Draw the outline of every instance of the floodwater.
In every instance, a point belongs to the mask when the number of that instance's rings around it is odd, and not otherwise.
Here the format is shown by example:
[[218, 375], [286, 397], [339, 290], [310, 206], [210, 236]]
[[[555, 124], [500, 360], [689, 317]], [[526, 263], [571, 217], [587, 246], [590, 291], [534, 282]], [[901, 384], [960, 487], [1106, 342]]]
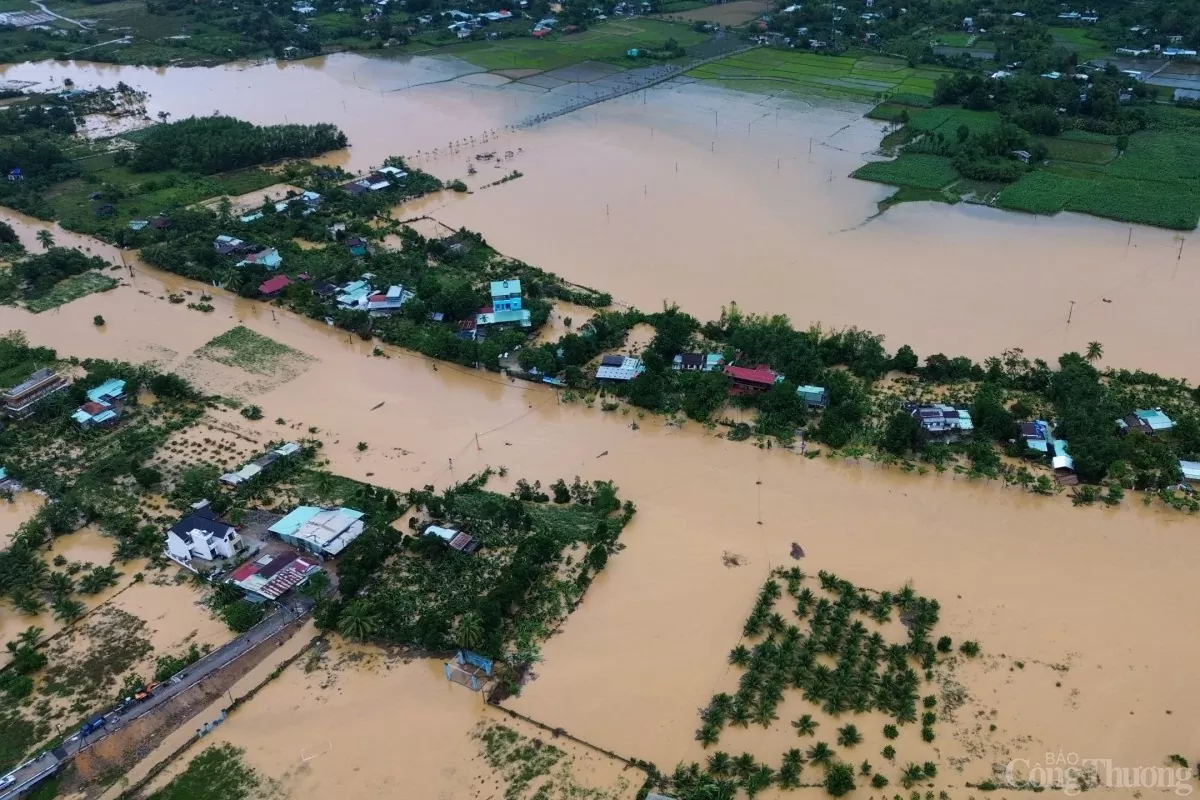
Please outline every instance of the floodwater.
[[[501, 251], [648, 310], [672, 300], [700, 318], [713, 318], [732, 300], [751, 312], [788, 314], [798, 325], [857, 326], [886, 335], [892, 349], [908, 342], [922, 355], [937, 352], [983, 358], [1013, 346], [1050, 359], [1095, 340], [1104, 343], [1105, 363], [1200, 380], [1191, 349], [1191, 299], [1200, 288], [1200, 252], [1180, 234], [1071, 215], [1040, 219], [972, 205], [907, 204], [872, 219], [888, 188], [846, 178], [878, 146], [881, 124], [862, 118], [862, 105], [746, 95], [697, 84], [669, 83], [517, 132], [506, 127], [589, 91], [588, 85], [566, 83], [549, 90], [500, 78], [493, 87], [460, 79], [479, 70], [457, 60], [414, 57], [386, 60], [340, 55], [306, 61], [197, 70], [49, 63], [0, 66], [3, 78], [55, 84], [70, 76], [79, 87], [123, 81], [148, 92], [147, 113], [169, 112], [173, 118], [219, 111], [261, 123], [334, 121], [348, 133], [352, 147], [324, 159], [358, 171], [379, 164], [388, 154], [402, 154], [443, 178], [466, 178], [473, 195], [443, 193], [402, 208], [403, 217], [426, 213], [451, 226], [476, 229]], [[515, 168], [524, 174], [520, 179], [481, 190]], [[494, 151], [501, 162], [477, 162], [474, 155]], [[478, 175], [467, 176], [467, 162], [478, 164]]]
[[36, 493], [28, 491], [23, 491], [14, 494], [11, 501], [0, 498], [0, 548], [6, 548], [21, 525], [30, 519], [45, 504], [45, 499]]
[[[510, 479], [612, 479], [640, 510], [616, 556], [559, 635], [544, 645], [544, 661], [513, 708], [606, 748], [665, 766], [702, 756], [693, 738], [697, 708], [737, 679], [725, 664], [759, 585], [799, 541], [807, 573], [826, 569], [863, 586], [895, 589], [908, 581], [943, 607], [939, 634], [980, 640], [984, 656], [955, 670], [970, 699], [929, 747], [905, 731], [898, 760], [937, 760], [947, 787], [987, 778], [994, 762], [1061, 750], [1130, 767], [1162, 765], [1164, 754], [1197, 752], [1199, 699], [1184, 668], [1198, 657], [1194, 639], [1181, 633], [1200, 611], [1190, 569], [1200, 555], [1194, 520], [1134, 503], [1118, 509], [1073, 509], [1064, 498], [1042, 498], [950, 476], [915, 476], [730, 442], [648, 418], [562, 404], [550, 390], [384, 348], [390, 358], [370, 357], [372, 345], [307, 320], [216, 291], [211, 315], [169, 305], [164, 295], [196, 284], [140, 266], [128, 285], [39, 316], [2, 307], [0, 328], [19, 328], [65, 355], [151, 361], [229, 386], [227, 369], [189, 355], [238, 322], [317, 358], [291, 380], [253, 391], [265, 419], [241, 425], [271, 438], [276, 418], [319, 429], [331, 470], [398, 489], [449, 484], [488, 466], [508, 466]], [[502, 251], [651, 310], [668, 299], [706, 317], [734, 298], [747, 310], [788, 313], [799, 323], [856, 324], [888, 334], [890, 343], [982, 357], [1012, 345], [1045, 357], [1098, 338], [1109, 363], [1200, 376], [1188, 347], [1199, 256], [1174, 234], [1068, 216], [1053, 220], [1019, 217], [977, 207], [906, 206], [864, 224], [885, 190], [843, 178], [873, 146], [879, 130], [851, 109], [769, 101], [701, 88], [674, 87], [624, 99], [485, 145], [504, 152], [526, 177], [464, 197], [427, 198], [420, 213], [478, 230]], [[129, 83], [151, 91], [150, 110], [207, 113], [213, 107], [261, 122], [336, 120], [355, 144], [338, 158], [355, 168], [505, 125], [517, 117], [506, 105], [532, 93], [450, 85], [374, 93], [361, 84], [396, 87], [408, 65], [343, 57], [318, 63], [191, 72], [72, 66], [8, 68], [8, 79], [46, 73]], [[440, 731], [469, 729], [478, 697], [437, 681], [437, 666], [418, 662], [386, 677], [346, 670], [321, 706], [282, 690], [308, 680], [291, 671], [221, 730], [301, 798], [324, 796], [333, 785], [375, 797], [395, 779], [393, 756], [446, 764], [432, 749]], [[730, 733], [722, 749], [749, 747], [770, 764], [797, 741], [783, 718], [772, 730]], [[463, 174], [469, 147], [420, 161], [443, 178]], [[462, 773], [441, 772], [419, 785], [456, 793]], [[878, 719], [863, 728], [863, 757], [879, 751]], [[6, 213], [28, 243], [41, 225]], [[504, 173], [488, 166], [467, 181], [478, 188]], [[384, 757], [366, 757], [375, 742], [397, 742]], [[724, 567], [727, 553], [742, 555], [743, 567]], [[330, 113], [343, 97], [355, 113]]]
[[[159, 275], [147, 268], [134, 276], [135, 286], [77, 300], [52, 317], [3, 309], [0, 320], [67, 354], [182, 364], [208, 339], [239, 322], [317, 358], [306, 371], [253, 397], [265, 419], [243, 426], [271, 438], [279, 416], [295, 427], [317, 426], [333, 471], [401, 490], [430, 483], [443, 487], [489, 465], [509, 467], [508, 480], [612, 479], [640, 510], [622, 538], [628, 546], [595, 582], [582, 606], [544, 648], [544, 661], [513, 708], [618, 753], [670, 765], [702, 756], [693, 738], [697, 708], [736, 679], [725, 664], [758, 586], [773, 566], [790, 565], [790, 544], [799, 541], [809, 555], [800, 565], [810, 574], [824, 568], [866, 587], [897, 588], [907, 581], [942, 605], [941, 634], [981, 641], [984, 655], [954, 673], [971, 698], [930, 748], [906, 730], [900, 759], [938, 760], [951, 785], [987, 778], [993, 761], [1061, 749], [1132, 765], [1159, 765], [1165, 753], [1194, 751], [1200, 742], [1190, 720], [1200, 709], [1183, 664], [1196, 660], [1195, 643], [1178, 631], [1200, 612], [1188, 569], [1200, 555], [1192, 519], [1130, 503], [1116, 510], [1073, 509], [1064, 498], [1043, 498], [950, 476], [908, 476], [859, 464], [812, 460], [707, 436], [699, 426], [669, 427], [647, 416], [632, 430], [633, 415], [561, 404], [553, 391], [387, 349], [390, 359], [369, 356], [371, 346], [312, 322], [216, 292], [214, 314], [202, 315], [168, 304]], [[343, 712], [355, 725], [329, 727], [298, 699], [289, 699], [288, 758], [336, 730], [343, 746], [357, 746], [364, 731], [381, 740], [395, 735], [396, 715], [355, 705]], [[385, 763], [368, 762], [348, 777], [339, 768], [318, 783], [298, 782], [296, 797], [318, 797], [329, 779], [378, 788], [392, 772]], [[771, 758], [796, 742], [789, 726], [729, 734], [730, 746], [750, 747]], [[258, 720], [257, 700], [243, 712], [248, 726], [277, 724], [282, 707], [269, 703]], [[413, 706], [419, 725], [436, 724], [442, 704]], [[879, 747], [877, 725], [863, 722], [865, 755]], [[254, 758], [284, 770], [283, 757], [264, 752]], [[103, 336], [90, 323], [95, 312], [111, 320]], [[726, 553], [742, 555], [742, 567], [724, 567]], [[190, 285], [174, 276], [163, 276], [174, 290]], [[950, 758], [961, 759], [963, 774], [950, 773]]]

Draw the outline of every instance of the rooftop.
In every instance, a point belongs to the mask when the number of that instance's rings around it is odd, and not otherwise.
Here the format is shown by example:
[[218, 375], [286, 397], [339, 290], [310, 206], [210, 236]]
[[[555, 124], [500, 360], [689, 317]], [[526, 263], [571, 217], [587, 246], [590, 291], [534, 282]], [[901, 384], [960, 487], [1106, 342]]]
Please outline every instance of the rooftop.
[[307, 581], [312, 574], [320, 569], [315, 561], [309, 560], [292, 551], [285, 551], [277, 553], [264, 555], [237, 568], [226, 581], [243, 589], [273, 600]]
[[596, 372], [596, 379], [627, 381], [632, 380], [644, 371], [644, 366], [640, 359], [627, 356], [609, 356], [604, 356]]
[[121, 396], [125, 393], [126, 381], [121, 379], [113, 379], [108, 380], [96, 387], [86, 392], [89, 401], [96, 403], [100, 403], [110, 398], [117, 398]]
[[514, 295], [520, 295], [522, 291], [521, 284], [518, 279], [512, 279], [501, 281], [492, 281], [490, 284], [490, 292], [492, 297], [506, 297]]
[[724, 371], [728, 375], [735, 380], [769, 386], [781, 380], [782, 376], [777, 374], [766, 365], [759, 365], [753, 368], [733, 366], [727, 366]]
[[269, 531], [285, 537], [291, 537], [308, 542], [329, 553], [335, 555], [343, 549], [351, 541], [344, 535], [364, 516], [363, 512], [346, 508], [332, 508], [326, 509], [310, 506], [300, 506], [270, 527]]

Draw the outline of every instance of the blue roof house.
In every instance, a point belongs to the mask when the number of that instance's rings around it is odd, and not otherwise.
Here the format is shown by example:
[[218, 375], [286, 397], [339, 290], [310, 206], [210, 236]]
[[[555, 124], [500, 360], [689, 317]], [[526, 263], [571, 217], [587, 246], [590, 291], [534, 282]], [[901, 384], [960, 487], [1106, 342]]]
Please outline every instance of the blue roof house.
[[828, 405], [829, 401], [828, 391], [823, 387], [811, 385], [802, 385], [797, 388], [797, 395], [805, 402], [808, 407], [824, 408]]
[[125, 395], [126, 381], [119, 379], [109, 379], [96, 388], [90, 390], [86, 393], [89, 400], [93, 402], [104, 403], [111, 403], [117, 400], [122, 399]]
[[509, 311], [518, 311], [522, 309], [522, 302], [521, 285], [519, 279], [500, 281], [494, 281], [490, 283], [490, 289], [493, 312], [498, 313]]
[[120, 418], [120, 410], [116, 405], [125, 395], [126, 381], [119, 379], [111, 379], [86, 392], [88, 400], [72, 414], [72, 419], [84, 429], [104, 426], [115, 423]]

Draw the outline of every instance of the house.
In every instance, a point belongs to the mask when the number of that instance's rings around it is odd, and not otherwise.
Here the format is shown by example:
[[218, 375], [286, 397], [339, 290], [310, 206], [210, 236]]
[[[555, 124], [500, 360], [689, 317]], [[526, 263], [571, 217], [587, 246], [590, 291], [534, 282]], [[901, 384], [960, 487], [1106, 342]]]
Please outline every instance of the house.
[[177, 561], [188, 562], [194, 557], [210, 561], [234, 557], [247, 547], [234, 527], [224, 520], [219, 519], [208, 504], [204, 503], [177, 522], [167, 531], [166, 540], [168, 553]]
[[1183, 480], [1190, 482], [1200, 482], [1200, 462], [1179, 460], [1179, 464]]
[[1048, 456], [1057, 481], [1066, 484], [1073, 484], [1079, 482], [1075, 475], [1073, 459], [1068, 452], [1066, 440], [1054, 438], [1049, 422], [1042, 420], [1020, 423], [1020, 432], [1028, 448], [1044, 454]]
[[131, 220], [127, 226], [130, 230], [139, 231], [149, 226], [149, 220]]
[[[360, 196], [369, 192], [381, 191], [391, 186], [391, 182], [385, 175], [382, 169], [369, 175], [344, 184], [341, 188], [353, 196]], [[398, 170], [394, 170], [401, 176], [407, 175]], [[384, 170], [393, 169], [385, 166]]]
[[401, 309], [402, 305], [414, 296], [413, 292], [407, 290], [402, 286], [392, 285], [386, 293], [369, 295], [367, 299], [367, 310], [373, 316], [386, 316], [395, 313]]
[[1177, 59], [1192, 60], [1197, 57], [1197, 51], [1193, 49], [1182, 49], [1173, 47], [1162, 50], [1163, 57], [1170, 59]]
[[269, 532], [276, 533], [284, 541], [291, 545], [324, 557], [336, 556], [364, 531], [363, 512], [346, 508], [322, 508], [311, 506], [299, 506], [269, 528]]
[[672, 369], [676, 371], [697, 371], [703, 369], [705, 361], [705, 357], [699, 353], [686, 353], [675, 356], [672, 363]]
[[88, 399], [71, 417], [84, 429], [114, 424], [119, 418], [121, 409], [118, 404], [125, 396], [126, 381], [118, 379], [111, 379], [86, 393]]
[[227, 473], [221, 476], [219, 481], [226, 486], [236, 486], [256, 476], [276, 461], [294, 454], [300, 451], [300, 446], [294, 442], [290, 442], [269, 451], [262, 456], [248, 463], [235, 472]]
[[718, 353], [710, 353], [705, 356], [705, 363], [702, 371], [710, 372], [718, 369], [722, 369], [724, 365], [724, 357]]
[[1028, 151], [1022, 150], [1012, 151], [1012, 154], [1015, 158], [1023, 163], [1028, 164], [1030, 161], [1032, 156]]
[[829, 395], [828, 390], [823, 387], [811, 385], [802, 385], [797, 388], [797, 395], [805, 402], [807, 407], [812, 408], [825, 408], [829, 403]]
[[348, 250], [351, 255], [356, 258], [363, 257], [368, 254], [369, 250], [367, 242], [360, 237], [356, 236], [347, 239], [345, 243]]
[[337, 286], [325, 280], [319, 280], [313, 284], [312, 291], [318, 296], [324, 298], [332, 297], [340, 293]]
[[511, 19], [513, 16], [511, 12], [507, 10], [498, 10], [500, 11], [488, 12], [479, 15], [483, 18], [491, 22], [496, 22], [504, 20]]
[[243, 590], [251, 601], [276, 600], [306, 582], [321, 569], [315, 559], [304, 557], [293, 551], [285, 551], [263, 555], [235, 569], [225, 581]]
[[522, 327], [531, 327], [531, 312], [523, 308], [521, 283], [516, 279], [490, 282], [491, 306], [480, 309], [476, 316], [476, 326], [482, 326], [497, 324], [518, 324]]
[[1159, 408], [1147, 410], [1138, 410], [1116, 421], [1121, 434], [1127, 434], [1132, 431], [1139, 431], [1148, 435], [1154, 435], [1160, 432], [1172, 429], [1176, 424]]
[[494, 281], [490, 283], [490, 292], [492, 300], [492, 307], [494, 311], [520, 310], [522, 306], [522, 292], [520, 280], [514, 280]]
[[271, 270], [275, 269], [281, 265], [283, 260], [277, 249], [273, 248], [267, 248], [258, 252], [247, 254], [243, 260], [238, 262], [237, 266], [242, 266], [254, 264], [263, 266]]
[[256, 211], [246, 215], [239, 217], [239, 221], [244, 224], [249, 224], [264, 218], [264, 214], [260, 211]]
[[0, 401], [7, 416], [12, 419], [25, 419], [33, 414], [38, 403], [47, 397], [66, 388], [68, 384], [64, 378], [50, 368], [44, 368], [35, 372], [23, 382], [0, 393]]
[[20, 167], [15, 167], [10, 169], [7, 177], [9, 181], [19, 181], [23, 180], [23, 173]]
[[259, 285], [259, 293], [262, 298], [273, 298], [278, 297], [287, 286], [291, 285], [291, 280], [286, 276], [280, 275], [271, 278]]
[[356, 309], [365, 307], [373, 290], [365, 279], [351, 282], [340, 288], [336, 300], [338, 306], [349, 309]]
[[935, 404], [921, 405], [907, 402], [902, 408], [920, 422], [923, 435], [930, 440], [946, 443], [955, 442], [970, 435], [973, 431], [973, 421], [968, 411], [944, 404]]
[[548, 36], [552, 32], [548, 29], [544, 28], [537, 28], [532, 31], [532, 38], [542, 39]]
[[784, 380], [784, 376], [776, 373], [767, 366], [761, 364], [753, 368], [733, 366], [725, 366], [724, 373], [734, 381], [730, 391], [735, 394], [749, 392], [756, 392], [767, 391], [775, 384]]
[[244, 248], [246, 243], [242, 239], [227, 235], [219, 235], [214, 239], [213, 244], [215, 250], [222, 256], [230, 255], [239, 252]]
[[425, 536], [433, 536], [441, 539], [452, 549], [469, 554], [478, 549], [480, 545], [478, 541], [464, 532], [451, 528], [434, 525], [429, 525], [422, 534]]
[[597, 380], [625, 382], [633, 380], [644, 371], [645, 367], [641, 360], [632, 357], [619, 355], [606, 355], [602, 357], [600, 365], [597, 369], [595, 376]]

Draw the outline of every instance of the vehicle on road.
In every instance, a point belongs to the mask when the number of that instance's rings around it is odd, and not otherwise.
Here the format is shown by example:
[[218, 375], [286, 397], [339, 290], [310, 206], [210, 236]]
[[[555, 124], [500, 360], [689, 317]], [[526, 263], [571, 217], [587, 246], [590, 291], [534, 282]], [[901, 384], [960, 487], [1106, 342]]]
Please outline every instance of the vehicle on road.
[[105, 719], [104, 715], [98, 715], [98, 716], [86, 722], [80, 730], [80, 735], [85, 737], [105, 727]]
[[16, 782], [16, 775], [11, 773], [0, 778], [0, 789], [4, 789]]

